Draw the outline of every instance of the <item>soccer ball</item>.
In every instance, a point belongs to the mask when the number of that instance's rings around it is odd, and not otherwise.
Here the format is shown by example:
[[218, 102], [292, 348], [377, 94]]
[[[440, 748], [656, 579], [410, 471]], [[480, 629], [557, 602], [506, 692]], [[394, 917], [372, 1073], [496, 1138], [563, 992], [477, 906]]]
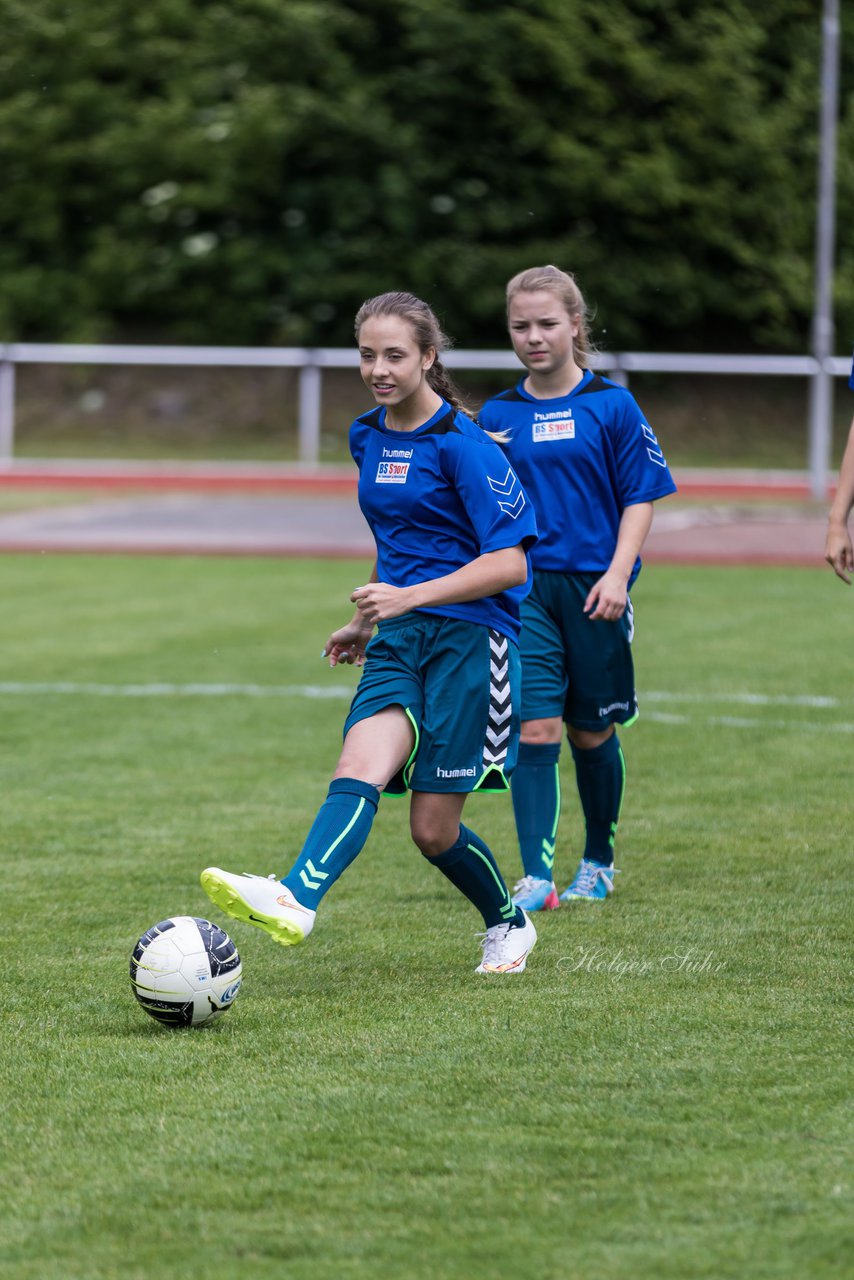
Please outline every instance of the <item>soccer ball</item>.
[[234, 942], [221, 928], [207, 920], [188, 916], [178, 916], [160, 921], [144, 933], [135, 946], [130, 959], [130, 982], [136, 999], [151, 1017], [169, 1027], [199, 1026], [210, 1022], [231, 1007], [239, 992], [242, 978], [242, 964]]

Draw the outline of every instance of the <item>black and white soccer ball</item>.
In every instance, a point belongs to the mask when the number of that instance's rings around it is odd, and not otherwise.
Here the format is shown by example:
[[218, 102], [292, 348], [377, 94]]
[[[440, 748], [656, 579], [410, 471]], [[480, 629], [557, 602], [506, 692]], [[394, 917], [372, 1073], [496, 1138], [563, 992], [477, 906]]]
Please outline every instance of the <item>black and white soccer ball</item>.
[[231, 1007], [239, 992], [242, 979], [242, 964], [234, 943], [227, 933], [208, 920], [187, 916], [176, 916], [157, 923], [142, 935], [133, 950], [130, 960], [130, 981], [135, 998], [152, 1018], [169, 1027], [194, 1027], [209, 1023]]

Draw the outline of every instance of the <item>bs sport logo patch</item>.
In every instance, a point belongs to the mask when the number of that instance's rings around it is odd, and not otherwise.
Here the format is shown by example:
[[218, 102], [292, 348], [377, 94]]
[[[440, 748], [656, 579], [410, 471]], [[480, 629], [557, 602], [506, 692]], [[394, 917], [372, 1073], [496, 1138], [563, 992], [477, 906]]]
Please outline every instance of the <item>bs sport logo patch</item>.
[[575, 439], [575, 426], [571, 410], [565, 409], [546, 414], [535, 412], [532, 427], [532, 439], [534, 443], [559, 439]]
[[376, 479], [376, 483], [391, 483], [402, 484], [406, 483], [410, 462], [391, 462], [379, 461]]

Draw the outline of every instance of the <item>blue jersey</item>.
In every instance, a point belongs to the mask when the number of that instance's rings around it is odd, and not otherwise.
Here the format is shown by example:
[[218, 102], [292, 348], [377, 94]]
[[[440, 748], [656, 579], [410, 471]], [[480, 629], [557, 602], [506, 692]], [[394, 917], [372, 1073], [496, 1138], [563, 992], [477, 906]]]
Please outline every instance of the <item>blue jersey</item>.
[[[349, 447], [359, 470], [358, 500], [376, 541], [378, 580], [397, 587], [409, 586], [449, 574], [483, 554], [522, 544], [526, 550], [536, 541], [537, 527], [533, 509], [504, 453], [475, 422], [443, 401], [440, 410], [426, 423], [410, 433], [387, 429], [384, 406], [356, 419], [350, 428]], [[519, 632], [519, 604], [531, 587], [530, 563], [527, 583], [490, 598], [424, 608], [423, 612], [476, 622], [516, 639]]]
[[[652, 501], [677, 490], [656, 437], [629, 391], [586, 370], [580, 383], [568, 395], [551, 399], [537, 399], [524, 390], [522, 383], [486, 402], [478, 418], [486, 430], [507, 432], [509, 439], [504, 448], [535, 508], [540, 536], [530, 556], [535, 569], [559, 572], [605, 572], [616, 549], [620, 521], [626, 506]], [[631, 576], [632, 582], [641, 568], [638, 557]]]
[[852, 357], [852, 369], [851, 374], [849, 378], [849, 388], [854, 390], [854, 357]]

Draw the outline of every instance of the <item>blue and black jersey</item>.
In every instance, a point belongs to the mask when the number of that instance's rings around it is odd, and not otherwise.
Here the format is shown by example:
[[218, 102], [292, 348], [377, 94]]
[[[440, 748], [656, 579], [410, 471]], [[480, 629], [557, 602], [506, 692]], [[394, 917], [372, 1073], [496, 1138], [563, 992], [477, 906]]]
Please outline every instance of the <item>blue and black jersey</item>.
[[849, 378], [849, 388], [854, 390], [854, 357], [852, 357], [852, 369], [851, 374]]
[[[437, 413], [418, 429], [406, 433], [386, 428], [386, 410], [382, 406], [356, 419], [350, 428], [349, 447], [359, 470], [358, 500], [376, 541], [378, 580], [397, 587], [409, 586], [449, 574], [483, 554], [521, 544], [527, 550], [536, 541], [537, 529], [533, 508], [502, 450], [472, 420], [443, 401]], [[530, 588], [530, 564], [527, 583], [499, 595], [469, 602], [430, 607], [422, 612], [473, 621], [515, 638], [519, 632], [519, 604]]]
[[[630, 391], [587, 370], [569, 395], [551, 399], [537, 399], [523, 389], [523, 382], [486, 402], [478, 418], [483, 429], [508, 433], [509, 441], [503, 446], [536, 510], [539, 536], [530, 558], [535, 569], [559, 572], [603, 572], [608, 568], [616, 547], [621, 516], [627, 506], [652, 501], [674, 492], [676, 487], [657, 439]], [[636, 578], [641, 563], [638, 557], [630, 580]]]

